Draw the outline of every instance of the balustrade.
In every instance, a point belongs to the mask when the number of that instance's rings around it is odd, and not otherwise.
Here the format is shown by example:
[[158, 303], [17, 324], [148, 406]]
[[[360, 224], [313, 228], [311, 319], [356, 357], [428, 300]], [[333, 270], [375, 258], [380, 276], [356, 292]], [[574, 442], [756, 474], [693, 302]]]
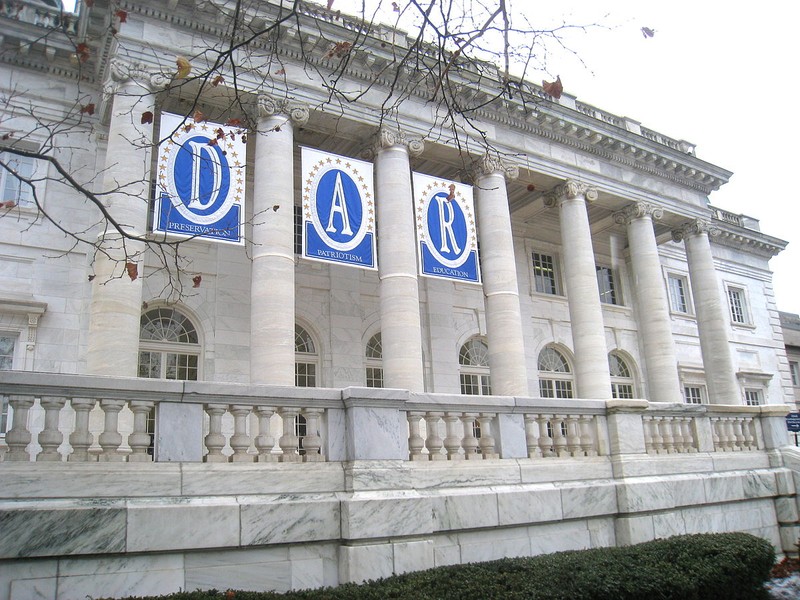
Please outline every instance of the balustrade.
[[525, 421], [526, 442], [529, 458], [566, 457], [576, 457], [597, 456], [596, 417], [588, 415], [531, 414], [527, 413], [523, 416]]
[[[415, 461], [472, 460], [500, 458], [495, 449], [495, 439], [492, 433], [492, 423], [497, 413], [481, 413], [450, 411], [407, 411], [407, 418], [409, 429], [409, 460]], [[440, 437], [444, 429], [445, 437]]]
[[697, 443], [696, 434], [692, 425], [692, 417], [681, 415], [644, 415], [643, 422], [647, 453], [654, 454], [688, 453], [697, 452]]
[[713, 444], [716, 451], [726, 452], [752, 450], [758, 449], [755, 418], [751, 416], [712, 416], [711, 419]]

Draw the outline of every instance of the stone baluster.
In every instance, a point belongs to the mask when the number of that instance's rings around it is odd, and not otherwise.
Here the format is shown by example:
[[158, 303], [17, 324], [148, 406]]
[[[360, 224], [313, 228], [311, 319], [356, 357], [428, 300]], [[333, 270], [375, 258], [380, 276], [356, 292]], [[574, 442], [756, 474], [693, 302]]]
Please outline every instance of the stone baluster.
[[655, 453], [659, 454], [664, 453], [665, 449], [664, 440], [661, 431], [660, 425], [663, 418], [661, 417], [652, 417], [652, 433], [653, 445]]
[[642, 416], [646, 452], [649, 454], [655, 453], [653, 434], [654, 425], [652, 416]]
[[732, 448], [732, 442], [731, 438], [729, 434], [728, 425], [728, 419], [725, 417], [720, 417], [718, 421], [720, 444], [723, 451], [730, 451]]
[[106, 399], [100, 400], [100, 406], [104, 413], [104, 430], [99, 436], [98, 441], [103, 451], [98, 459], [102, 462], [121, 462], [125, 460], [125, 456], [118, 451], [123, 441], [122, 435], [119, 431], [119, 414], [126, 404], [125, 400]]
[[483, 458], [479, 451], [479, 441], [475, 436], [474, 432], [475, 422], [477, 415], [476, 413], [464, 413], [461, 417], [463, 429], [463, 438], [462, 445], [464, 449], [464, 459], [471, 460]]
[[582, 453], [586, 456], [597, 456], [595, 437], [593, 434], [593, 430], [594, 418], [587, 415], [583, 415], [579, 417], [580, 431], [580, 444]]
[[745, 439], [743, 431], [743, 417], [737, 417], [733, 419], [733, 433], [735, 440], [735, 445], [737, 450], [745, 450], [746, 448]]
[[425, 447], [425, 441], [422, 437], [420, 431], [420, 421], [424, 415], [424, 412], [410, 411], [406, 413], [409, 427], [409, 457], [411, 461], [427, 460], [427, 456], [422, 453], [422, 449]]
[[234, 419], [234, 432], [229, 441], [229, 443], [233, 451], [231, 458], [231, 462], [253, 462], [255, 457], [248, 453], [251, 441], [250, 436], [247, 431], [248, 418], [252, 410], [252, 406], [242, 405], [234, 405], [229, 409]]
[[5, 461], [29, 461], [30, 458], [27, 451], [27, 447], [31, 441], [31, 434], [28, 427], [28, 418], [30, 409], [34, 403], [33, 396], [9, 395], [9, 404], [13, 411], [13, 416], [12, 427], [7, 431], [5, 439], [7, 445], [9, 449], [5, 457]]
[[496, 415], [492, 413], [479, 413], [478, 420], [480, 427], [481, 435], [479, 443], [483, 459], [495, 459], [500, 457], [495, 451], [495, 440], [492, 433], [492, 422]]
[[553, 440], [553, 446], [555, 455], [559, 457], [569, 456], [569, 453], [567, 449], [567, 442], [565, 434], [562, 428], [562, 425], [564, 417], [559, 415], [555, 415], [551, 420], [551, 433]]
[[745, 439], [744, 443], [748, 450], [757, 450], [757, 445], [755, 433], [755, 423], [754, 418], [748, 417], [744, 419], [743, 430], [743, 434]]
[[722, 449], [722, 441], [720, 435], [720, 417], [713, 417], [710, 419], [712, 427], [712, 440], [715, 452]]
[[535, 418], [539, 426], [539, 445], [542, 457], [549, 457], [554, 455], [553, 448], [553, 440], [550, 434], [549, 427], [549, 417], [546, 415], [540, 414]]
[[73, 450], [68, 457], [68, 461], [90, 461], [90, 456], [88, 450], [93, 442], [93, 436], [89, 429], [89, 414], [96, 404], [96, 399], [78, 398], [71, 398], [70, 403], [75, 413], [74, 428], [68, 439]]
[[222, 433], [222, 417], [227, 412], [228, 406], [224, 404], [206, 404], [205, 410], [209, 417], [209, 432], [205, 437], [204, 441], [208, 452], [205, 457], [205, 461], [211, 463], [219, 463], [228, 462], [228, 457], [224, 455], [222, 451], [225, 445], [226, 441], [225, 437]]
[[663, 446], [665, 453], [675, 453], [675, 446], [672, 431], [672, 417], [661, 417], [659, 420], [659, 429], [661, 434]]
[[302, 462], [302, 457], [299, 452], [299, 438], [296, 432], [297, 419], [300, 412], [297, 408], [291, 407], [279, 407], [278, 412], [283, 422], [283, 433], [278, 442], [282, 452], [279, 458], [280, 462]]
[[36, 458], [37, 461], [48, 462], [60, 462], [62, 458], [58, 450], [59, 447], [63, 441], [63, 433], [58, 429], [60, 413], [66, 402], [66, 397], [43, 396], [41, 399], [41, 405], [45, 412], [44, 429], [38, 434], [38, 442], [42, 449]]
[[305, 454], [303, 458], [305, 462], [325, 462], [325, 455], [321, 452], [322, 439], [319, 434], [321, 421], [323, 410], [315, 408], [308, 408], [303, 410], [303, 415], [306, 420], [306, 436], [304, 437], [303, 444]]
[[580, 445], [580, 436], [578, 428], [578, 418], [574, 415], [567, 415], [565, 421], [567, 433], [567, 447], [569, 454], [574, 457], [583, 456]]
[[542, 453], [541, 449], [539, 446], [539, 426], [536, 420], [536, 416], [532, 414], [524, 414], [524, 422], [526, 437], [526, 442], [529, 458], [542, 458]]
[[258, 428], [259, 432], [254, 441], [255, 446], [258, 452], [257, 462], [277, 462], [278, 457], [272, 453], [275, 444], [275, 440], [271, 433], [270, 424], [271, 416], [276, 413], [272, 407], [259, 406], [254, 409], [258, 419]]
[[446, 436], [443, 442], [445, 448], [447, 452], [447, 456], [448, 460], [460, 460], [465, 457], [460, 453], [463, 428], [460, 427], [460, 413], [448, 412], [444, 416], [446, 431]]
[[689, 453], [696, 452], [696, 444], [693, 433], [692, 420], [690, 417], [681, 417], [680, 422], [684, 447], [684, 451]]
[[728, 446], [730, 451], [734, 451], [738, 449], [736, 445], [736, 439], [734, 429], [735, 417], [727, 417], [725, 420], [725, 425], [726, 435], [728, 439]]
[[128, 442], [132, 450], [131, 454], [128, 458], [128, 462], [150, 462], [154, 459], [148, 452], [152, 442], [151, 435], [147, 431], [147, 422], [148, 418], [156, 403], [149, 401], [130, 401], [130, 408], [134, 415], [133, 432], [129, 435]]
[[427, 437], [426, 438], [425, 445], [429, 452], [429, 460], [446, 460], [446, 456], [441, 453], [443, 446], [443, 441], [439, 434], [439, 423], [444, 413], [440, 412], [427, 412], [425, 415]]

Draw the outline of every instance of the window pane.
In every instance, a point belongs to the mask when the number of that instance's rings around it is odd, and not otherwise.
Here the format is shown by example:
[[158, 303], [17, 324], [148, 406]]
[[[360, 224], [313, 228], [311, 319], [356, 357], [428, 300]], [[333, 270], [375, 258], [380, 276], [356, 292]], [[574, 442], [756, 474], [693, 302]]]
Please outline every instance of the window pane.
[[170, 308], [157, 308], [143, 314], [140, 323], [140, 340], [195, 344], [199, 343], [196, 330], [190, 320], [182, 314]]
[[554, 380], [555, 388], [556, 398], [564, 399], [573, 397], [572, 390], [572, 382], [570, 381]]
[[305, 363], [295, 362], [295, 385], [298, 387], [316, 387], [316, 365], [312, 363]]
[[545, 398], [554, 398], [554, 382], [551, 380], [539, 379], [539, 387], [540, 397]]
[[552, 256], [537, 253], [533, 253], [532, 257], [535, 287], [536, 291], [540, 293], [551, 294], [557, 294], [556, 283], [556, 277], [554, 265], [554, 260]]
[[367, 387], [376, 388], [383, 388], [383, 372], [382, 368], [378, 367], [366, 367], [366, 383]]
[[732, 322], [738, 323], [747, 323], [743, 289], [728, 288], [728, 296]]
[[488, 367], [488, 347], [484, 341], [477, 338], [473, 338], [463, 345], [459, 353], [459, 364], [466, 366], [475, 366]]
[[461, 394], [468, 395], [476, 395], [480, 394], [479, 379], [478, 375], [468, 374], [460, 373]]
[[631, 384], [612, 383], [612, 397], [616, 399], [633, 399], [634, 395], [633, 392], [633, 388]]
[[682, 278], [674, 276], [668, 276], [668, 283], [671, 307], [674, 312], [687, 313], [688, 309], [685, 292], [685, 280]]
[[760, 390], [745, 390], [745, 397], [746, 405], [751, 406], [757, 406], [761, 404], [761, 394]]
[[299, 353], [314, 354], [316, 352], [313, 340], [308, 332], [302, 327], [296, 324], [295, 329], [295, 351]]
[[701, 388], [696, 386], [684, 386], [684, 398], [686, 403], [691, 404], [702, 404], [702, 397]]
[[791, 379], [793, 386], [800, 386], [800, 365], [796, 362], [792, 361], [788, 364], [790, 365]]
[[294, 220], [294, 253], [300, 255], [302, 254], [302, 230], [303, 226], [302, 207], [298, 205], [295, 205], [293, 214]]
[[382, 342], [381, 333], [379, 332], [372, 336], [368, 342], [366, 349], [366, 357], [370, 359], [374, 359], [378, 360], [382, 359]]
[[0, 433], [6, 433], [8, 425], [8, 406], [9, 408], [8, 399], [6, 396], [0, 396]]
[[480, 377], [481, 383], [481, 395], [491, 395], [491, 389], [490, 376], [485, 375]]
[[600, 297], [600, 301], [603, 303], [615, 305], [618, 303], [614, 280], [613, 271], [609, 267], [597, 266], [596, 269], [597, 279]]
[[15, 337], [7, 336], [0, 336], [0, 371], [5, 370], [11, 370], [13, 367], [13, 358], [15, 342]]
[[161, 378], [161, 353], [153, 352], [140, 351], [139, 354], [138, 377], [147, 378]]
[[[0, 179], [5, 178], [2, 201], [12, 201], [19, 206], [29, 206], [33, 204], [33, 196], [32, 191], [29, 185], [20, 181], [20, 179], [13, 174], [4, 170], [0, 175]], [[35, 163], [33, 159], [29, 157], [15, 156], [9, 153], [3, 153], [2, 160], [21, 177], [30, 179], [34, 172]]]
[[541, 371], [567, 373], [571, 372], [569, 366], [563, 355], [556, 350], [548, 347], [543, 349], [540, 353], [538, 361], [538, 369]]

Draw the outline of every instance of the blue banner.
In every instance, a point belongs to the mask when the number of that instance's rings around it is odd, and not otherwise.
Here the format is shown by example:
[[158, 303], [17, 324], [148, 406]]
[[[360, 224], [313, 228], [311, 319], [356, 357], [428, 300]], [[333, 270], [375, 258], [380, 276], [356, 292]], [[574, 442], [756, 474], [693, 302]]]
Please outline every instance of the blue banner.
[[369, 269], [377, 269], [375, 245], [375, 217], [372, 164], [308, 148], [302, 148], [303, 198], [303, 258]]
[[246, 133], [238, 128], [165, 113], [161, 117], [161, 136], [164, 141], [159, 146], [153, 231], [188, 238], [196, 237], [240, 245], [244, 243], [243, 234], [246, 169]]
[[416, 215], [419, 269], [420, 275], [481, 284], [472, 192], [471, 186], [413, 172], [414, 195]]

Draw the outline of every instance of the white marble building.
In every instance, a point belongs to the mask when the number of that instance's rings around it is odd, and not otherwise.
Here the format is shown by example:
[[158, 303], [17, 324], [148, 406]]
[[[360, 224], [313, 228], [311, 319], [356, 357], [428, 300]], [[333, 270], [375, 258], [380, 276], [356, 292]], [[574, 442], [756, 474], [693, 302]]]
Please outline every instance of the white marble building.
[[[238, 103], [231, 103], [230, 76], [215, 86], [174, 85], [175, 58], [218, 43], [227, 25], [192, 0], [126, 3], [123, 23], [99, 0], [73, 18], [32, 0], [3, 3], [2, 104], [3, 161], [35, 182], [35, 194], [5, 170], [0, 185], [15, 207], [0, 210], [0, 384], [5, 455], [0, 467], [0, 600], [161, 593], [197, 587], [283, 589], [329, 585], [453, 563], [635, 542], [684, 532], [742, 530], [765, 536], [781, 551], [792, 552], [800, 532], [796, 491], [800, 453], [786, 446], [784, 416], [794, 404], [797, 361], [787, 357], [768, 262], [786, 243], [761, 232], [756, 219], [711, 206], [708, 199], [732, 174], [697, 157], [694, 146], [564, 95], [555, 100], [533, 84], [520, 98], [496, 100], [472, 112], [487, 134], [488, 147], [470, 142], [459, 152], [445, 138], [413, 72], [403, 70], [397, 83], [408, 96], [392, 120], [379, 121], [375, 93], [337, 112], [323, 106], [324, 91], [298, 58], [301, 42], [323, 54], [332, 42], [360, 32], [368, 37], [342, 77], [351, 88], [382, 79], [390, 57], [381, 39], [404, 43], [392, 29], [371, 30], [315, 5], [302, 6], [300, 31], [288, 25], [275, 34], [283, 78], [266, 81], [256, 68], [238, 73]], [[64, 236], [57, 223], [97, 236], [97, 210], [61, 181], [54, 165], [10, 151], [42, 151], [57, 158], [78, 183], [97, 193], [129, 233], [149, 232], [151, 184], [158, 173], [149, 144], [161, 137], [159, 114], [197, 111], [216, 121], [248, 121], [245, 245], [227, 245], [197, 239], [183, 245], [182, 293], [175, 297], [153, 251], [134, 261], [141, 276], [131, 281], [114, 236], [106, 232], [98, 254]], [[301, 146], [371, 162], [374, 172], [378, 271], [304, 260], [298, 238], [304, 203]], [[473, 184], [482, 286], [418, 276], [411, 171]], [[469, 106], [481, 107], [490, 95], [466, 75], [460, 96]], [[275, 20], [277, 6], [263, 1], [252, 23]], [[61, 30], [92, 40], [89, 50], [72, 45]], [[38, 218], [37, 202], [57, 221]], [[273, 51], [257, 45], [252, 61]]]

